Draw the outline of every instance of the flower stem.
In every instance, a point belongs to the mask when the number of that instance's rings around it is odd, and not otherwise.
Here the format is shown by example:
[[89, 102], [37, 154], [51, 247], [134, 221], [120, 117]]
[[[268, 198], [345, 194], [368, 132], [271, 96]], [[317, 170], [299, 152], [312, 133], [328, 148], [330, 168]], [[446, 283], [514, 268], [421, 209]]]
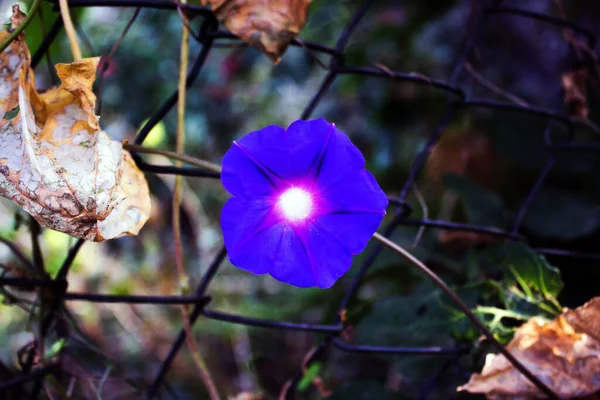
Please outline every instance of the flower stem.
[[82, 55], [78, 40], [73, 23], [69, 10], [69, 8], [67, 0], [59, 0], [59, 4], [60, 12], [63, 22], [67, 36], [69, 41], [74, 61], [78, 61], [82, 59]]
[[448, 295], [451, 299], [464, 313], [467, 317], [480, 331], [512, 364], [517, 369], [548, 397], [554, 399], [558, 400], [558, 396], [545, 384], [518, 360], [495, 338], [493, 334], [447, 284], [424, 264], [410, 253], [394, 242], [376, 232], [373, 237], [387, 247], [398, 254], [416, 267], [438, 286], [442, 291]]
[[191, 165], [216, 173], [221, 173], [221, 166], [217, 164], [177, 152], [172, 152], [167, 150], [151, 148], [128, 143], [124, 143], [123, 148], [132, 152], [155, 154], [162, 155], [168, 158], [178, 160]]
[[33, 17], [36, 13], [41, 3], [41, 0], [34, 0], [32, 6], [27, 15], [23, 20], [19, 26], [15, 27], [13, 31], [0, 45], [0, 52], [3, 52], [10, 44], [28, 25], [31, 21]]
[[[170, 154], [177, 160], [176, 166], [181, 167], [183, 161], [189, 161], [183, 154], [185, 146], [185, 116], [186, 94], [186, 79], [188, 67], [189, 51], [189, 33], [184, 24], [181, 39], [180, 64], [179, 73], [178, 92], [177, 115], [177, 127], [176, 150], [177, 154]], [[181, 236], [180, 215], [180, 211], [182, 192], [182, 176], [178, 175], [175, 178], [175, 183], [173, 195], [172, 210], [173, 218], [172, 222], [175, 252], [175, 260], [180, 282], [183, 286], [183, 290], [188, 290], [188, 279], [184, 268], [183, 251]], [[182, 305], [181, 310], [183, 325], [186, 336], [186, 340], [196, 366], [212, 400], [219, 400], [219, 394], [204, 361], [201, 356], [198, 348], [193, 336], [190, 322], [186, 306]]]

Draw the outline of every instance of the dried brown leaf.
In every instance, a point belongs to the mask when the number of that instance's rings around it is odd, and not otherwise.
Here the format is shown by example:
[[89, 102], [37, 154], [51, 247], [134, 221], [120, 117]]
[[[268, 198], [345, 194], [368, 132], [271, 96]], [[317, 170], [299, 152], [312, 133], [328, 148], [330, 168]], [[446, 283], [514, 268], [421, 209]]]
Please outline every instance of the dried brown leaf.
[[[506, 348], [532, 372], [554, 391], [562, 399], [569, 399], [591, 395], [600, 390], [600, 344], [598, 340], [600, 312], [600, 296], [578, 308], [567, 311], [550, 323], [535, 317], [517, 329], [514, 337]], [[525, 377], [502, 355], [489, 354], [487, 358], [481, 374], [473, 374], [469, 382], [458, 389], [475, 393], [485, 394], [488, 399], [532, 399], [545, 398], [544, 394]]]
[[577, 332], [582, 332], [588, 335], [600, 343], [600, 297], [596, 297], [577, 309], [567, 311], [564, 315], [565, 319], [569, 322]]
[[225, 27], [247, 43], [261, 50], [275, 62], [278, 63], [289, 44], [299, 33], [305, 24], [307, 19], [309, 5], [312, 0], [201, 0], [202, 4], [210, 7], [217, 18], [224, 23]]
[[33, 217], [43, 226], [88, 240], [99, 241], [137, 234], [150, 215], [150, 201], [147, 183], [142, 173], [134, 164], [129, 153], [123, 150], [121, 143], [110, 139], [98, 126], [98, 116], [94, 114], [95, 98], [92, 89], [99, 58], [89, 58], [70, 64], [56, 65], [61, 85], [39, 95], [33, 84], [33, 72], [29, 66], [29, 53], [22, 35], [0, 55], [0, 70], [2, 74], [0, 84], [0, 115], [4, 116], [18, 105], [18, 114], [12, 119], [3, 118], [0, 124], [0, 195], [10, 199]]
[[[0, 55], [0, 119], [3, 119], [6, 112], [15, 108], [18, 104], [18, 97], [19, 73], [23, 64], [29, 64], [29, 54], [24, 39], [20, 34]], [[4, 30], [0, 32], [0, 43], [8, 38], [9, 32]]]

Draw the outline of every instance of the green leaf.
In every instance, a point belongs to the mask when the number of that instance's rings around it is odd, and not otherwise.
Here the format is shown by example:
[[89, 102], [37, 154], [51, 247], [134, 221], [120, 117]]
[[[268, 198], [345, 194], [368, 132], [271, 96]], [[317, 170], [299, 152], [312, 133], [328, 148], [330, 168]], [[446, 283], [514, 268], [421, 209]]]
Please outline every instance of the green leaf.
[[389, 392], [380, 384], [374, 381], [356, 381], [352, 382], [346, 382], [339, 387], [327, 400], [369, 400], [373, 399], [382, 400], [398, 400], [399, 397]]
[[508, 227], [512, 220], [512, 217], [510, 213], [505, 207], [500, 197], [466, 178], [455, 174], [449, 174], [444, 177], [444, 184], [449, 190], [454, 192], [459, 195], [464, 205], [467, 221], [476, 225], [493, 226], [503, 228]]
[[451, 344], [451, 339], [448, 334], [448, 317], [446, 313], [438, 304], [434, 295], [426, 295], [401, 296], [380, 301], [373, 305], [373, 312], [365, 317], [357, 327], [357, 334], [359, 343], [364, 344], [386, 346], [424, 346], [429, 345], [434, 346]]
[[319, 374], [322, 368], [321, 363], [316, 362], [311, 364], [308, 369], [304, 373], [302, 378], [298, 384], [298, 389], [301, 393], [308, 389], [311, 385], [313, 381]]
[[501, 308], [488, 306], [478, 306], [472, 310], [484, 323], [493, 334], [495, 338], [503, 344], [507, 344], [513, 337], [517, 327], [515, 321], [519, 323], [525, 322], [531, 318], [533, 314], [524, 314], [516, 311], [506, 310]]
[[48, 349], [47, 350], [45, 355], [45, 359], [49, 359], [56, 356], [65, 348], [67, 344], [67, 340], [64, 338], [62, 338], [52, 344], [52, 346]]
[[536, 235], [542, 237], [566, 240], [571, 240], [589, 235], [600, 228], [600, 204], [575, 195], [553, 189], [542, 189], [536, 196], [523, 222], [525, 228]]
[[506, 282], [510, 285], [516, 286], [529, 300], [555, 300], [563, 286], [559, 270], [548, 263], [544, 257], [539, 255], [522, 243], [503, 243], [490, 246], [478, 254], [482, 264], [502, 269], [506, 274]]
[[[464, 315], [452, 301], [439, 290], [429, 283], [424, 283], [409, 296], [400, 296], [382, 300], [372, 306], [373, 311], [358, 324], [356, 332], [359, 343], [383, 346], [452, 346], [455, 340], [474, 339], [478, 333]], [[484, 301], [497, 294], [497, 287], [492, 283], [485, 281], [453, 289], [455, 292], [468, 307], [475, 307], [479, 301]]]

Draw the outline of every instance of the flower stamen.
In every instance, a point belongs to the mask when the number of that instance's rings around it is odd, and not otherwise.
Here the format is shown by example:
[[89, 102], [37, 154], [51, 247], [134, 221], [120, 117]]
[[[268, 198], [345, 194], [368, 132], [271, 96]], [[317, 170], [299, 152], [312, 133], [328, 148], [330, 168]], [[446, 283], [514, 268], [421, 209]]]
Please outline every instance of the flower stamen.
[[287, 219], [291, 221], [297, 221], [302, 220], [308, 217], [312, 208], [312, 197], [308, 191], [295, 187], [285, 191], [279, 198], [278, 205]]

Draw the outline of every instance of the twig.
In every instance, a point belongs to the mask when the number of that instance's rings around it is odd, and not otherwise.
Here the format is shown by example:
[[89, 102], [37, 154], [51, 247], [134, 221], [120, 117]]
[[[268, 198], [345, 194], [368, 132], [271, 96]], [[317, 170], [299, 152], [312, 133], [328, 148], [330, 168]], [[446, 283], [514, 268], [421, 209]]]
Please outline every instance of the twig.
[[468, 61], [465, 65], [465, 69], [470, 73], [472, 77], [476, 80], [482, 85], [493, 92], [506, 99], [510, 101], [523, 107], [528, 107], [530, 106], [526, 101], [511, 93], [499, 87], [494, 84], [473, 68], [471, 64]]
[[217, 164], [207, 161], [199, 159], [198, 158], [183, 154], [166, 150], [150, 148], [138, 145], [128, 143], [124, 143], [123, 148], [129, 151], [133, 152], [153, 154], [163, 155], [165, 157], [181, 161], [188, 164], [214, 172], [220, 174], [221, 172], [221, 166]]
[[72, 19], [70, 14], [67, 0], [58, 0], [59, 2], [60, 13], [63, 20], [64, 27], [69, 41], [74, 61], [78, 61], [82, 59], [82, 55], [77, 36]]
[[111, 50], [107, 56], [103, 58], [99, 67], [99, 75], [97, 89], [97, 106], [96, 111], [99, 116], [101, 114], [102, 104], [102, 88], [104, 80], [104, 76], [107, 68], [114, 56], [117, 50], [127, 34], [129, 30], [136, 20], [141, 10], [141, 7], [137, 7], [133, 15], [126, 25], [120, 36], [114, 44]]
[[[177, 132], [176, 149], [179, 154], [183, 153], [185, 146], [185, 116], [186, 94], [186, 86], [189, 52], [189, 30], [186, 23], [184, 23], [181, 38], [181, 47], [178, 92], [177, 115]], [[175, 253], [175, 261], [179, 277], [180, 284], [184, 283], [187, 290], [188, 281], [184, 266], [182, 242], [181, 238], [180, 211], [182, 191], [182, 176], [178, 175], [175, 178], [175, 184], [173, 194], [172, 210], [173, 218], [172, 222]], [[219, 400], [219, 394], [203, 359], [202, 358], [195, 342], [186, 306], [182, 304], [181, 312], [186, 339], [192, 358], [209, 393], [211, 400]], [[182, 167], [182, 161], [177, 159], [176, 166]], [[187, 22], [185, 15], [181, 17]], [[185, 0], [181, 1], [185, 4]]]
[[96, 394], [97, 396], [97, 400], [102, 400], [102, 393], [104, 386], [110, 375], [112, 371], [112, 370], [111, 366], [107, 366], [105, 370], [98, 385]]
[[12, 242], [4, 238], [0, 237], [0, 242], [6, 245], [11, 251], [16, 258], [20, 260], [22, 264], [26, 267], [33, 276], [39, 278], [44, 278], [39, 272], [36, 267], [34, 263], [31, 262], [27, 256], [25, 256], [23, 252]]
[[75, 21], [74, 24], [75, 29], [79, 39], [83, 42], [83, 46], [88, 53], [89, 54], [97, 54], [97, 53], [89, 38], [80, 24]]
[[[423, 214], [424, 219], [429, 219], [429, 211], [426, 202], [423, 197], [417, 185], [415, 183], [413, 186], [413, 190], [415, 197], [419, 203], [421, 207]], [[418, 230], [417, 234], [410, 248], [413, 249], [417, 247], [421, 239], [426, 228], [423, 224]]]
[[32, 248], [33, 258], [34, 264], [39, 271], [43, 273], [44, 269], [44, 261], [39, 239], [41, 232], [41, 228], [38, 222], [31, 216], [29, 216], [29, 227], [31, 236], [32, 244]]
[[[23, 20], [19, 26], [15, 27], [13, 31], [0, 45], [0, 52], [3, 52], [10, 44], [28, 25], [31, 22], [32, 18], [36, 13], [41, 3], [41, 0], [34, 0], [34, 1], [30, 10], [26, 17]], [[13, 12], [15, 7], [19, 6], [13, 6]]]
[[518, 360], [495, 338], [493, 334], [478, 318], [471, 310], [445, 282], [424, 264], [410, 253], [394, 242], [376, 232], [373, 237], [387, 247], [401, 256], [415, 266], [439, 287], [443, 292], [447, 294], [466, 316], [480, 331], [512, 364], [517, 369], [548, 397], [552, 399], [559, 400], [558, 396], [545, 384], [529, 370]]
[[185, 1], [179, 2], [181, 1], [176, 1], [177, 7], [177, 11], [180, 16], [182, 22], [189, 35], [193, 37], [198, 43], [202, 43], [202, 39], [195, 33], [189, 23], [189, 20], [185, 14], [184, 10], [182, 8], [182, 3], [185, 4]]
[[[54, 69], [49, 47], [48, 47], [44, 53], [46, 63], [46, 67], [48, 71], [48, 75], [53, 86], [55, 86], [58, 84], [57, 79], [54, 73]], [[47, 32], [46, 25], [44, 21], [44, 15], [43, 8], [44, 7], [40, 8], [38, 13], [40, 24], [42, 34], [45, 39], [47, 36]], [[35, 66], [32, 65], [32, 68], [35, 69]]]

